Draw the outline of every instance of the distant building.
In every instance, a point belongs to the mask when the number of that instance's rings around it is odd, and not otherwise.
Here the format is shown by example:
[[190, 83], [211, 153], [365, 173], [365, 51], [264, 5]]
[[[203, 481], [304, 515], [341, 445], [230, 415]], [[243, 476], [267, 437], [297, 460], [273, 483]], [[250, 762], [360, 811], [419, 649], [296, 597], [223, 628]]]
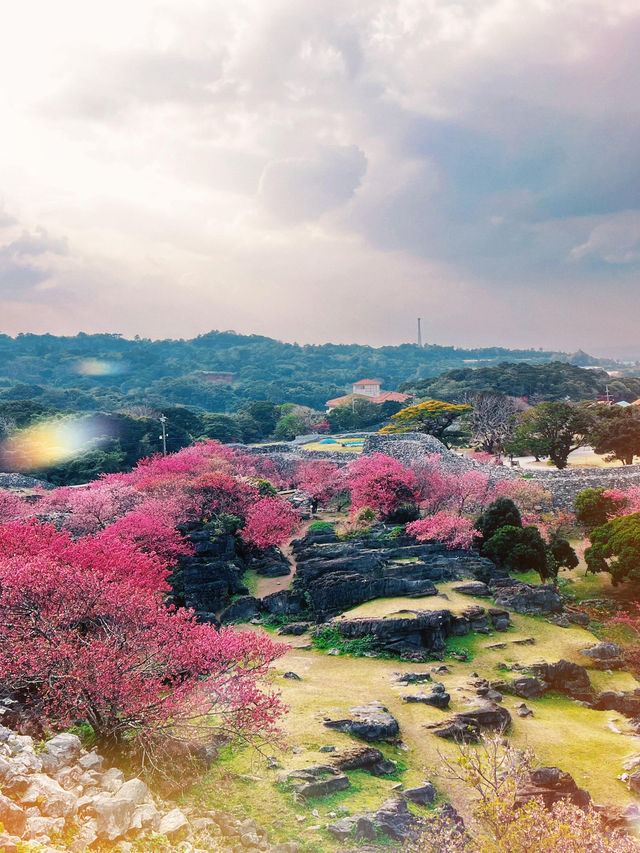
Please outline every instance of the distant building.
[[234, 380], [234, 373], [228, 373], [204, 371], [198, 371], [197, 374], [198, 378], [207, 382], [218, 382], [226, 384], [231, 384]]
[[351, 405], [356, 400], [363, 399], [376, 404], [380, 404], [389, 401], [404, 403], [411, 399], [410, 395], [405, 394], [393, 391], [382, 391], [380, 382], [376, 380], [364, 379], [352, 384], [352, 393], [327, 401], [326, 406], [328, 412], [337, 407], [342, 407]]
[[376, 380], [364, 379], [354, 383], [353, 382], [352, 393], [356, 395], [363, 395], [369, 397], [376, 397], [380, 395], [381, 391], [381, 383]]

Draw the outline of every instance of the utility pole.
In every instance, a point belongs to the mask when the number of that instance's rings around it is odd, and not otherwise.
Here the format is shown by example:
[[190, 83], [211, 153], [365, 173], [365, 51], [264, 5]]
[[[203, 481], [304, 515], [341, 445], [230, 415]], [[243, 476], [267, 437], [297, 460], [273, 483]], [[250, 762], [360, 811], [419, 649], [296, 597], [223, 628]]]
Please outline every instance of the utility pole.
[[609, 406], [613, 405], [613, 398], [611, 394], [610, 393], [608, 383], [605, 387], [605, 404]]
[[417, 318], [417, 322], [418, 336], [417, 343], [420, 348], [423, 346], [422, 341], [421, 322], [421, 318], [419, 317]]
[[167, 452], [167, 434], [166, 429], [167, 417], [162, 413], [159, 418], [162, 428], [162, 434], [158, 437], [162, 440], [163, 454], [166, 458]]

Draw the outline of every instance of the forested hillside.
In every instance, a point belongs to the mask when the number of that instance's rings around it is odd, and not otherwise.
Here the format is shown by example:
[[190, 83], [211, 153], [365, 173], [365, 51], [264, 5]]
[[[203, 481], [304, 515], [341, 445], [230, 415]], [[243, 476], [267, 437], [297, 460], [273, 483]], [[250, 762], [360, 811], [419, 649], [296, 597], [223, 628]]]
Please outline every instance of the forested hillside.
[[[359, 345], [302, 345], [285, 343], [261, 336], [214, 331], [190, 340], [129, 340], [109, 334], [62, 337], [26, 334], [14, 338], [0, 335], [0, 394], [6, 399], [32, 399], [49, 408], [72, 411], [108, 411], [132, 405], [185, 405], [206, 411], [232, 412], [247, 401], [267, 399], [277, 403], [293, 402], [321, 409], [326, 400], [343, 393], [348, 384], [364, 376], [380, 379], [385, 389], [395, 389], [402, 382], [434, 376], [450, 368], [491, 366], [506, 360], [542, 363], [552, 360], [597, 364], [598, 359], [539, 350], [510, 350], [495, 348], [469, 350], [432, 345], [420, 348], [412, 344], [376, 348]], [[232, 382], [213, 381], [204, 375], [205, 371], [232, 374]]]
[[497, 392], [512, 396], [527, 398], [531, 403], [568, 399], [573, 401], [594, 400], [606, 393], [607, 387], [612, 398], [631, 402], [640, 396], [640, 379], [633, 377], [612, 377], [603, 369], [585, 369], [571, 363], [553, 361], [546, 364], [504, 362], [492, 367], [468, 368], [448, 370], [437, 377], [420, 380], [410, 380], [401, 384], [400, 390], [422, 397], [429, 397], [454, 402], [464, 401], [467, 396], [486, 391]]

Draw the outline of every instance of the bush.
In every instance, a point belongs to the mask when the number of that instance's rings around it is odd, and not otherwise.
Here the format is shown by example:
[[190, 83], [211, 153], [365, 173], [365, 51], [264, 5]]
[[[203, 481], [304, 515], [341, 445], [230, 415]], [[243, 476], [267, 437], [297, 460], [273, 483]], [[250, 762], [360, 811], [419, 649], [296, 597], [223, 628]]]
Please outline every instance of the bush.
[[325, 521], [315, 521], [310, 524], [308, 528], [309, 532], [322, 532], [331, 533], [334, 531], [334, 527], [333, 523]]
[[491, 503], [477, 521], [475, 527], [482, 535], [485, 544], [482, 548], [483, 553], [487, 542], [491, 539], [496, 532], [505, 526], [522, 528], [522, 521], [520, 513], [516, 505], [513, 500], [507, 497], [500, 497]]
[[576, 519], [582, 525], [588, 534], [597, 527], [601, 526], [611, 519], [624, 504], [624, 497], [619, 497], [603, 488], [591, 488], [581, 491], [575, 498]]
[[327, 650], [335, 648], [344, 654], [349, 654], [358, 657], [374, 650], [374, 642], [372, 637], [366, 637], [349, 640], [345, 639], [336, 628], [327, 627], [316, 631], [313, 635], [313, 642], [316, 648], [320, 650]]

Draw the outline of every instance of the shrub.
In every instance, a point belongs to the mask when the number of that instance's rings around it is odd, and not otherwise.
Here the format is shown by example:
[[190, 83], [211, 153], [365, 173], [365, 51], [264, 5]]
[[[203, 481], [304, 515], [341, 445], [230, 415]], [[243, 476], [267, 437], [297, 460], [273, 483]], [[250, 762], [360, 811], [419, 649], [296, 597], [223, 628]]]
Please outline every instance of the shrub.
[[523, 783], [528, 780], [533, 761], [533, 755], [503, 744], [502, 738], [483, 738], [479, 749], [462, 743], [458, 745], [458, 756], [454, 760], [441, 756], [442, 775], [467, 789], [470, 795], [472, 816], [466, 829], [460, 820], [442, 815], [427, 822], [420, 837], [406, 846], [407, 853], [638, 853], [640, 846], [637, 840], [620, 830], [607, 826], [603, 815], [591, 806], [583, 809], [568, 801], [559, 801], [547, 809], [541, 799], [532, 799], [523, 803], [517, 798]]
[[469, 519], [455, 515], [451, 515], [445, 512], [440, 512], [432, 516], [407, 524], [406, 532], [420, 541], [437, 541], [445, 543], [451, 549], [457, 548], [470, 549], [473, 545], [476, 534], [473, 524]]
[[514, 527], [522, 527], [522, 520], [518, 508], [512, 499], [504, 496], [498, 498], [491, 503], [477, 521], [475, 527], [481, 533], [484, 540], [483, 552], [486, 544], [500, 528], [507, 526]]
[[308, 530], [311, 532], [322, 532], [331, 533], [334, 531], [334, 527], [333, 523], [325, 521], [313, 521], [309, 526]]

